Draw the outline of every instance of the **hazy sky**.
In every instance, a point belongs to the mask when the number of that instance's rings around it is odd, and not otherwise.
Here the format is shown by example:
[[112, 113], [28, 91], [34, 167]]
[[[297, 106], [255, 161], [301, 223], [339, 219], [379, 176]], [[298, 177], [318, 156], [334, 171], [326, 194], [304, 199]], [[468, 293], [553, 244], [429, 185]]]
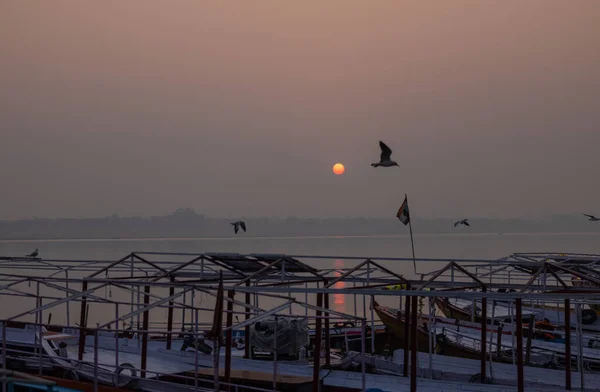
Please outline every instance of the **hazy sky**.
[[[293, 1], [77, 1], [38, 1], [2, 0], [0, 10], [0, 219], [121, 215], [162, 215], [184, 206], [212, 216], [394, 216], [406, 191], [413, 214], [425, 217], [509, 217], [563, 213], [600, 212], [600, 0], [407, 1], [317, 0]], [[371, 168], [370, 163], [378, 159], [380, 138], [392, 148], [401, 168]], [[346, 175], [335, 177], [330, 169], [336, 161], [346, 164]]]

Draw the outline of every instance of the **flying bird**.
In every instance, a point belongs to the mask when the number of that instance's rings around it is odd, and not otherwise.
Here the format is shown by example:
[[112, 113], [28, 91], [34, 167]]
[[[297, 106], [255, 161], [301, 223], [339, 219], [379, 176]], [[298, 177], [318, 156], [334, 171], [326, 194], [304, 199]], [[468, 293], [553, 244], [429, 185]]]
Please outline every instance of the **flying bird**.
[[386, 167], [399, 166], [397, 162], [391, 160], [391, 157], [392, 151], [386, 144], [379, 140], [380, 150], [381, 148], [380, 162], [371, 164], [372, 167], [380, 167], [378, 166]]
[[454, 227], [458, 227], [457, 226], [462, 224], [463, 225], [470, 226], [469, 222], [468, 224], [468, 219], [465, 219], [458, 221], [454, 223]]
[[245, 233], [246, 231], [246, 227], [245, 222], [241, 221], [237, 221], [229, 223], [234, 226], [235, 235], [236, 234], [237, 234], [239, 230], [240, 226], [242, 228]]
[[584, 215], [588, 217], [589, 217], [589, 221], [600, 221], [600, 218], [598, 218], [593, 215], [583, 214]]
[[39, 249], [35, 248], [37, 249], [33, 252], [27, 255], [26, 256], [26, 257], [35, 258], [39, 255]]

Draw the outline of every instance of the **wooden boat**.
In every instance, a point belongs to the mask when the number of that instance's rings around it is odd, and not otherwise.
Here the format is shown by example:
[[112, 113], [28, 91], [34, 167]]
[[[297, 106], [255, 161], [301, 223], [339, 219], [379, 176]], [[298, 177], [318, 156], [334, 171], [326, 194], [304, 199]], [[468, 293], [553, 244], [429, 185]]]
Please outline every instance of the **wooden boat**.
[[[443, 331], [467, 332], [470, 336], [481, 336], [481, 323], [475, 323], [467, 321], [427, 315], [419, 315], [417, 328], [418, 338], [418, 351], [429, 352], [430, 348], [429, 339], [432, 339], [433, 345], [438, 354], [471, 358], [480, 358], [480, 350], [471, 350], [467, 347], [463, 347], [459, 345], [446, 344], [448, 339], [444, 336]], [[374, 309], [386, 326], [400, 341], [400, 347], [404, 348], [404, 341], [406, 321], [402, 312], [375, 303]], [[552, 326], [538, 321], [534, 326], [532, 338], [535, 341], [544, 341], [564, 345], [564, 337]], [[515, 332], [515, 324], [500, 324], [487, 326], [486, 331], [496, 340], [499, 332], [504, 336], [512, 336]], [[583, 335], [585, 344], [595, 337], [588, 335]], [[528, 335], [530, 329], [526, 325], [523, 329], [524, 337]], [[572, 342], [576, 340], [576, 335], [572, 335]]]
[[[436, 297], [434, 303], [442, 312], [446, 317], [459, 320], [481, 322], [481, 301], [475, 301], [459, 298]], [[515, 309], [507, 304], [491, 301], [487, 301], [486, 315], [490, 323], [497, 325], [500, 323], [509, 323], [514, 319]], [[530, 309], [523, 309], [523, 319], [527, 321], [530, 317], [535, 316], [536, 312]], [[472, 310], [475, 306], [475, 311], [474, 316]]]
[[[387, 307], [379, 305], [376, 301], [372, 307], [380, 319], [388, 329], [396, 338], [398, 347], [393, 348], [399, 348], [404, 347], [407, 342], [405, 342], [405, 333], [407, 324], [403, 312]], [[418, 340], [418, 351], [429, 352], [429, 333], [421, 326], [417, 326]]]
[[[6, 338], [6, 345], [7, 367], [12, 370], [23, 371], [30, 369], [37, 369], [40, 367], [39, 362], [40, 355], [45, 356], [54, 356], [58, 357], [67, 355], [61, 349], [60, 343], [73, 339], [73, 336], [59, 333], [50, 332], [42, 328], [40, 342], [40, 330], [32, 326], [27, 326], [22, 328], [14, 327], [6, 327], [6, 331], [4, 331]], [[45, 363], [41, 365], [45, 369], [52, 369], [51, 365]], [[0, 349], [3, 344], [1, 337], [0, 339]], [[3, 330], [0, 326], [0, 334]]]
[[[361, 342], [361, 327], [352, 322], [334, 322], [329, 329], [329, 339], [331, 348], [343, 350], [360, 350]], [[206, 336], [209, 331], [200, 331], [199, 339], [195, 339], [194, 331], [182, 332], [178, 335], [174, 335], [171, 344], [171, 350], [191, 351], [196, 347], [205, 354], [211, 354], [214, 343], [210, 340], [204, 340], [202, 336]], [[141, 336], [134, 332], [127, 329], [119, 332], [119, 347], [141, 347]], [[376, 351], [382, 350], [390, 338], [390, 334], [382, 323], [376, 322], [373, 329], [375, 337], [375, 343]], [[233, 336], [232, 356], [243, 356], [245, 352], [245, 330], [235, 330]], [[165, 334], [150, 334], [148, 341], [148, 350], [153, 351], [166, 348], [167, 339]], [[75, 328], [68, 328], [56, 326], [49, 326], [48, 329], [57, 333], [64, 333], [79, 336], [79, 330]], [[110, 331], [100, 331], [99, 336], [100, 344], [107, 340], [108, 345], [114, 345], [115, 333]], [[365, 339], [367, 347], [371, 348], [372, 326], [368, 322]], [[314, 345], [315, 329], [309, 329], [309, 345]], [[88, 331], [86, 344], [90, 344], [93, 335]], [[221, 343], [221, 355], [225, 354], [225, 342], [224, 339]]]
[[[444, 328], [455, 330], [467, 329], [475, 333], [481, 333], [481, 324], [472, 322], [453, 319], [422, 314], [418, 316], [417, 328], [418, 350], [424, 352], [429, 352], [430, 348], [430, 338], [435, 349], [442, 355], [441, 348], [434, 339], [435, 331]], [[382, 306], [375, 302], [374, 309], [381, 320], [386, 326], [398, 339], [403, 348], [405, 343], [404, 338], [407, 324], [403, 312], [388, 307]], [[496, 326], [491, 326], [487, 328], [487, 332], [501, 333], [507, 335], [512, 334], [513, 329], [510, 325], [500, 328]], [[452, 348], [448, 348], [446, 355], [451, 355]], [[462, 356], [468, 353], [461, 352], [456, 355]]]
[[[480, 382], [480, 359], [471, 359], [434, 355], [430, 359], [429, 355], [417, 355], [418, 367], [417, 374], [432, 379], [467, 383]], [[524, 367], [524, 386], [528, 392], [532, 387], [543, 388], [549, 388], [564, 387], [565, 377], [564, 370], [552, 369], [529, 366]], [[373, 369], [374, 373], [400, 376], [403, 375], [404, 351], [400, 349], [394, 351], [393, 357], [376, 356], [365, 354], [364, 358], [368, 368]], [[494, 369], [487, 376], [492, 384], [510, 387], [516, 387], [518, 382], [516, 376], [517, 369], [514, 364], [496, 363], [490, 366]], [[585, 390], [600, 391], [600, 374], [585, 373]], [[350, 352], [346, 355], [351, 356], [352, 366], [360, 367], [363, 356], [358, 352]], [[572, 379], [572, 389], [579, 389], [581, 384], [581, 376], [573, 368]]]
[[[467, 321], [475, 320], [477, 322], [481, 322], [481, 301], [472, 301], [459, 298], [448, 298], [436, 297], [434, 302], [444, 315], [450, 318]], [[541, 322], [546, 322], [552, 326], [552, 329], [559, 330], [564, 330], [564, 307], [560, 307], [548, 305], [532, 304], [524, 304], [522, 310], [524, 323], [527, 324], [532, 317]], [[515, 308], [506, 303], [489, 301], [487, 303], [487, 314], [488, 322], [497, 325], [501, 323], [510, 323], [514, 320]], [[582, 310], [582, 330], [586, 332], [600, 332], [600, 318], [595, 310], [590, 307]], [[577, 318], [575, 310], [571, 309], [571, 328], [575, 328], [577, 324]], [[472, 314], [472, 309], [474, 304], [475, 306], [475, 314], [473, 318]]]
[[[536, 318], [541, 319], [546, 319], [551, 323], [564, 327], [565, 317], [565, 310], [564, 306], [556, 306], [548, 304], [531, 304], [523, 303], [523, 309], [532, 312], [536, 314]], [[590, 304], [589, 307], [581, 310], [581, 328], [585, 331], [596, 332], [600, 332], [600, 314], [597, 309], [598, 304]], [[571, 309], [570, 321], [571, 328], [575, 328], [577, 326], [578, 318], [575, 309]]]
[[[480, 358], [481, 334], [465, 329], [459, 331], [446, 328], [436, 331], [438, 346], [442, 351], [447, 350], [454, 356], [469, 358]], [[533, 339], [531, 343], [530, 355], [530, 365], [551, 368], [563, 368], [565, 364], [565, 345], [557, 342], [538, 340]], [[498, 346], [498, 335], [488, 334], [487, 339], [488, 350], [491, 354], [494, 361], [512, 364], [515, 360], [516, 336], [502, 334]], [[583, 346], [581, 350], [584, 365], [587, 371], [600, 371], [600, 350]], [[577, 366], [577, 344], [576, 340], [572, 342], [571, 351], [572, 366]], [[527, 339], [523, 337], [524, 357], [527, 358], [526, 347]]]

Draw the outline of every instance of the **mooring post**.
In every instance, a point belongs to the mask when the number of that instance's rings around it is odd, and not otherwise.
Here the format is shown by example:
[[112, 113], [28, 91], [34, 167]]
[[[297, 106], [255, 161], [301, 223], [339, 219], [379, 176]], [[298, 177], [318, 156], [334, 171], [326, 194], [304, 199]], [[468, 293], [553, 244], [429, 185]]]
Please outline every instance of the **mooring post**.
[[[147, 357], [148, 347], [148, 339], [149, 317], [149, 310], [147, 309], [143, 312], [142, 328], [143, 332], [142, 331], [141, 364], [141, 368], [140, 377], [144, 378], [146, 375]], [[147, 308], [149, 303], [150, 286], [144, 286], [144, 307]]]
[[[244, 340], [245, 344], [245, 357], [246, 359], [250, 359], [250, 347], [251, 343], [250, 334], [250, 327], [248, 324], [245, 328], [245, 336]], [[246, 292], [245, 295], [245, 302], [248, 306], [249, 305], [251, 304], [250, 300], [251, 302], [250, 292]], [[250, 311], [251, 311], [249, 307], [245, 307], [245, 320], [248, 320], [250, 317]], [[246, 283], [246, 287], [250, 287], [250, 282], [249, 279]]]
[[[138, 313], [142, 306], [141, 304], [141, 289], [139, 285], [136, 285], [137, 291], [137, 295], [136, 306]], [[140, 330], [140, 315], [141, 314], [137, 313], [136, 318], [136, 325], [135, 329], [139, 331]], [[140, 336], [139, 332], [136, 334], [137, 338], [136, 340], [137, 346], [139, 349], [140, 347]]]
[[278, 318], [276, 314], [275, 316], [274, 339], [274, 351], [273, 372], [273, 391], [277, 391], [277, 364], [278, 354], [277, 356], [278, 346], [277, 342], [278, 336]]
[[517, 354], [517, 374], [518, 392], [524, 392], [524, 380], [523, 357], [523, 343], [522, 302], [522, 298], [516, 298], [516, 326]]
[[531, 348], [534, 329], [534, 317], [532, 316], [529, 321], [528, 329], [528, 333], [526, 342], [525, 359], [525, 365], [530, 365]]
[[[428, 348], [429, 353], [428, 357], [429, 373], [429, 378], [433, 380], [433, 349], [434, 351], [433, 337], [435, 336], [433, 332], [433, 327], [435, 324], [435, 318], [433, 310], [433, 298], [429, 296], [428, 301], [428, 317], [429, 323], [427, 326]], [[431, 318], [433, 318], [433, 322], [431, 322]]]
[[565, 313], [564, 317], [565, 323], [565, 385], [565, 389], [570, 390], [572, 389], [571, 378], [571, 329], [570, 314], [571, 316], [570, 307], [570, 299], [566, 297], [564, 301]]
[[[353, 303], [354, 317], [358, 317], [357, 314], [357, 295], [355, 294], [353, 294]], [[353, 288], [356, 288], [356, 283], [354, 280], [353, 284]]]
[[[194, 308], [194, 301], [195, 293], [193, 288], [192, 290], [191, 299], [192, 297], [191, 303], [192, 309], [190, 309], [190, 323], [194, 325], [192, 330], [194, 338], [194, 343], [198, 342], [199, 336], [199, 310]], [[198, 378], [199, 356], [199, 350], [195, 348], [194, 353], [194, 386], [195, 390], [198, 390]], [[215, 349], [213, 346], [213, 350]]]
[[[166, 350], [170, 350], [172, 346], [172, 335], [171, 333], [173, 329], [173, 308], [174, 304], [173, 300], [170, 300], [169, 303], [167, 325], [167, 333]], [[171, 284], [169, 290], [169, 297], [173, 297], [175, 293], [174, 278], [175, 277], [171, 277], [170, 282]]]
[[[308, 303], [308, 282], [305, 282], [304, 285], [306, 291], [305, 292], [305, 303]], [[305, 317], [308, 318], [308, 307], [304, 307]]]
[[497, 343], [496, 351], [497, 357], [500, 358], [501, 354], [502, 333], [502, 331], [503, 329], [502, 324], [498, 326], [497, 335], [497, 340], [496, 345]]
[[[492, 365], [493, 361], [493, 344], [494, 330], [493, 332], [495, 321], [494, 323], [495, 317], [496, 300], [492, 298], [492, 312], [490, 320], [490, 337], [488, 351], [488, 359], [490, 363], [490, 367], [489, 368], [491, 373], [490, 380], [492, 376], [493, 377]], [[501, 331], [501, 324], [499, 324], [496, 332], [498, 333], [499, 328]]]
[[576, 319], [576, 325], [577, 347], [578, 369], [580, 377], [580, 390], [584, 391], [585, 387], [585, 374], [583, 354], [583, 341], [582, 320], [581, 303], [577, 302], [575, 303]]
[[119, 383], [119, 304], [115, 302], [115, 370], [115, 384], [118, 385]]
[[[42, 327], [43, 321], [42, 310], [38, 310], [37, 315], [38, 325], [35, 327], [38, 332], [38, 337], [37, 339], [39, 343], [38, 349], [39, 361], [39, 367], [38, 372], [40, 376], [43, 374], [42, 363], [43, 356], [42, 358], [43, 350], [42, 340], [43, 330], [43, 325]], [[40, 283], [38, 280], [36, 292], [37, 302], [37, 307], [42, 307], [43, 303], [40, 293]]]
[[[324, 321], [325, 327], [324, 325], [325, 331], [324, 330], [325, 340], [325, 362], [329, 367], [331, 358], [330, 353], [331, 348], [330, 345], [330, 327], [329, 314], [330, 313], [326, 312]], [[329, 294], [324, 292], [324, 308], [329, 311]], [[328, 281], [324, 281], [324, 287], [328, 286]]]
[[366, 318], [361, 319], [361, 391], [365, 392], [366, 388], [366, 360], [365, 356], [366, 350]]
[[[78, 356], [78, 360], [82, 362], [84, 353], [85, 343], [86, 317], [87, 300], [86, 296], [82, 296], [81, 300], [80, 317], [80, 322], [79, 337]], [[85, 279], [82, 283], [82, 292], [87, 291], [88, 287], [88, 283]]]
[[[186, 302], [186, 296], [187, 292], [185, 291], [183, 292], [182, 301], [182, 306], [183, 304], [182, 312], [181, 331], [182, 333], [185, 332], [186, 320], [186, 307], [187, 309]], [[190, 310], [190, 314], [192, 318], [193, 316], [193, 315]], [[132, 321], [133, 323], [133, 318]]]
[[7, 363], [6, 344], [7, 346], [6, 339], [6, 332], [7, 322], [3, 320], [2, 325], [2, 359], [3, 369], [7, 370]]
[[[487, 370], [486, 361], [486, 349], [487, 327], [487, 298], [482, 296], [481, 307], [481, 354], [480, 365], [481, 383], [486, 383], [486, 368]], [[482, 291], [484, 294], [487, 290], [483, 287]], [[473, 308], [473, 312], [475, 313], [476, 308]]]
[[411, 341], [411, 376], [410, 378], [411, 392], [416, 392], [417, 388], [417, 352], [418, 348], [417, 343], [418, 339], [417, 332], [417, 323], [418, 301], [418, 297], [415, 296], [412, 300], [411, 307], [412, 307], [411, 314], [411, 331], [410, 335]]
[[321, 308], [323, 304], [323, 293], [317, 293], [317, 301], [316, 320], [315, 337], [313, 357], [313, 392], [319, 392], [320, 388], [320, 354], [321, 348], [322, 330], [321, 326], [322, 322], [321, 316], [322, 316]]
[[[369, 309], [370, 307], [371, 320], [370, 324], [371, 334], [371, 339], [370, 350], [371, 354], [375, 353], [374, 331], [374, 296], [370, 295], [372, 296], [369, 296], [370, 300], [370, 304]], [[370, 275], [371, 267], [370, 263], [368, 264], [367, 265], [367, 285], [370, 285]], [[365, 311], [364, 317], [366, 318], [366, 313]]]
[[[133, 314], [135, 310], [134, 304], [135, 302], [135, 289], [132, 287], [130, 291], [130, 313]], [[133, 281], [134, 271], [134, 259], [132, 255], [130, 258], [130, 277]], [[138, 328], [134, 328], [134, 316], [132, 316], [130, 320], [130, 327], [133, 331], [134, 330]]]
[[405, 327], [404, 332], [404, 351], [403, 374], [404, 377], [408, 377], [409, 365], [410, 338], [410, 333], [411, 319], [410, 315], [411, 297], [407, 295], [405, 297], [405, 307], [404, 318], [405, 324], [404, 322]]
[[235, 292], [231, 290], [228, 293], [227, 309], [226, 326], [227, 330], [226, 337], [225, 369], [224, 368], [225, 375], [225, 381], [227, 384], [227, 390], [232, 392], [231, 383], [231, 357], [232, 353], [233, 333], [232, 327], [233, 317], [233, 303], [235, 295]]
[[98, 392], [98, 352], [99, 348], [98, 337], [98, 330], [97, 327], [94, 331], [94, 369], [93, 373], [94, 377], [93, 384], [93, 390], [94, 392]]
[[219, 371], [220, 353], [220, 343], [218, 337], [213, 337], [213, 352], [212, 350], [213, 357], [213, 366], [214, 388], [215, 391], [220, 391], [220, 375]]
[[[7, 323], [6, 321], [2, 321], [2, 359], [3, 369], [7, 371], [7, 367], [6, 340], [6, 331]], [[7, 388], [6, 378], [5, 377], [2, 383], [2, 392], [6, 392]]]
[[370, 309], [370, 313], [371, 321], [370, 319], [371, 329], [371, 354], [375, 354], [375, 334], [374, 313], [374, 296], [372, 295], [370, 299], [371, 299]]

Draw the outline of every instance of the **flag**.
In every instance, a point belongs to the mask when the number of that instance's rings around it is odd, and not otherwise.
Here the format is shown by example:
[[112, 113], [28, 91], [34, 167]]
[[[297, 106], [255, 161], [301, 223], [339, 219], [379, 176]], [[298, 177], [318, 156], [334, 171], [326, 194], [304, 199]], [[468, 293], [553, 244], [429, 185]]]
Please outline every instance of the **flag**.
[[406, 225], [410, 222], [410, 218], [408, 204], [406, 195], [405, 194], [405, 198], [396, 215], [399, 220], [405, 225]]

